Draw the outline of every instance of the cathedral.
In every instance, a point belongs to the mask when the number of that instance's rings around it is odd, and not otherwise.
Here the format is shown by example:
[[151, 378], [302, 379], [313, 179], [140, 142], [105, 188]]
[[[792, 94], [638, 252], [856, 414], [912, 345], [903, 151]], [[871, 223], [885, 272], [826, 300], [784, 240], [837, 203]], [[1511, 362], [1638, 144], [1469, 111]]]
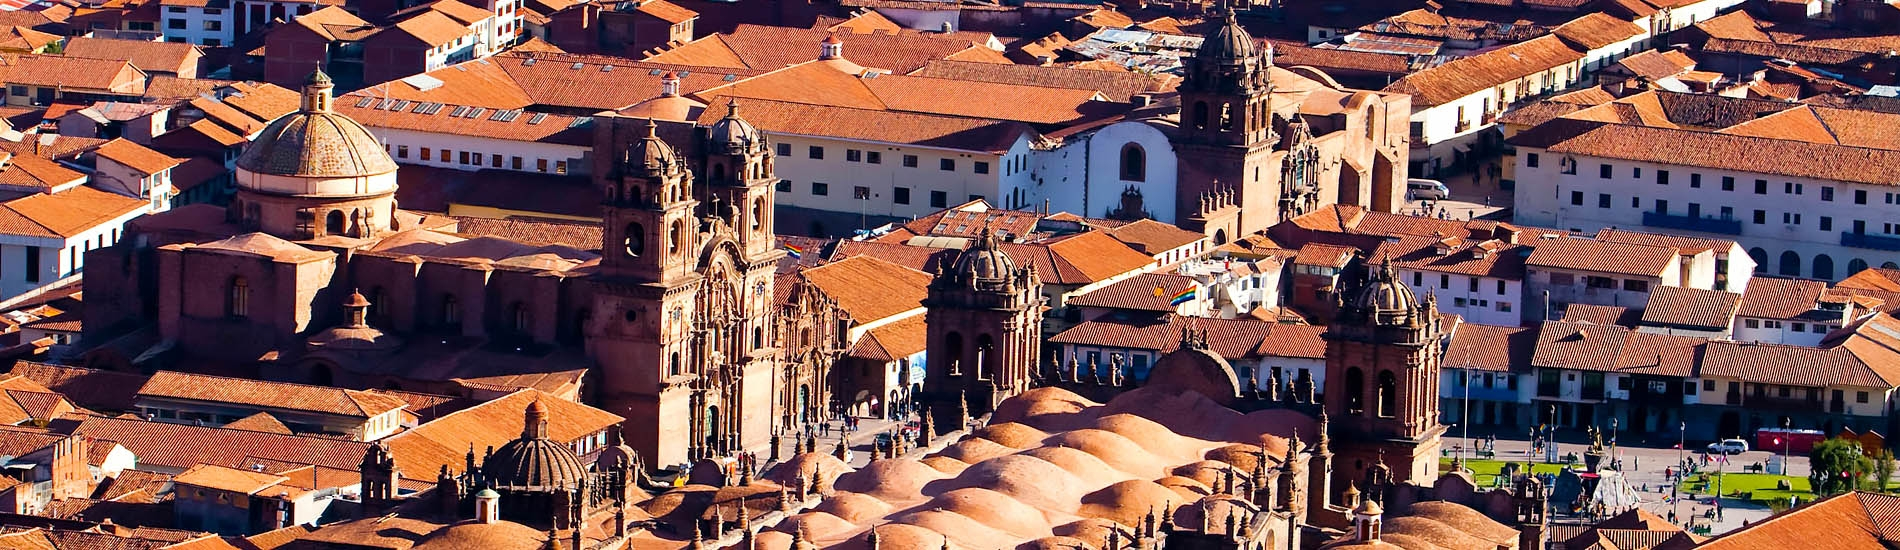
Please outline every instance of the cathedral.
[[602, 116], [595, 129], [615, 153], [601, 155], [593, 172], [604, 220], [598, 242], [534, 242], [510, 236], [461, 234], [455, 219], [402, 210], [397, 203], [397, 166], [377, 138], [355, 121], [332, 110], [332, 82], [320, 70], [307, 79], [300, 110], [273, 121], [237, 160], [237, 194], [229, 206], [193, 205], [134, 221], [120, 244], [88, 252], [87, 340], [109, 343], [87, 357], [97, 366], [200, 370], [240, 376], [341, 386], [483, 396], [531, 387], [594, 404], [625, 418], [625, 441], [655, 467], [764, 447], [778, 433], [821, 418], [832, 404], [825, 376], [841, 345], [837, 305], [817, 296], [780, 302], [773, 274], [784, 254], [771, 231], [774, 202], [773, 152], [758, 130], [734, 112], [710, 126], [656, 127], [651, 120]]

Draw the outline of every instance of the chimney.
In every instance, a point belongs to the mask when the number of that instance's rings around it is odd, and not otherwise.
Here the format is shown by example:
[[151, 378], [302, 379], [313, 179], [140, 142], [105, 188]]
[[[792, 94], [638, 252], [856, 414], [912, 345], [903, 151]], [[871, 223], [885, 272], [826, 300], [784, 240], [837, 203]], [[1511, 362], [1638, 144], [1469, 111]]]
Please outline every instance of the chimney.
[[830, 60], [843, 59], [842, 52], [842, 41], [833, 35], [827, 37], [821, 44], [821, 53], [819, 57], [820, 60]]

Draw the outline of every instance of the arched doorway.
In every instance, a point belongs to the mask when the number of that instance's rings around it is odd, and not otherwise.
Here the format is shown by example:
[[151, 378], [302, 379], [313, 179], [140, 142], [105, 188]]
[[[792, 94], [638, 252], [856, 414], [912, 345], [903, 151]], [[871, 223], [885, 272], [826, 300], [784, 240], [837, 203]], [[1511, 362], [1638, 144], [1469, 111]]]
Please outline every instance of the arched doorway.
[[1848, 269], [1848, 276], [1868, 269], [1869, 265], [1865, 260], [1858, 258], [1854, 258], [1849, 261], [1847, 271]]
[[1828, 256], [1824, 254], [1817, 254], [1813, 260], [1813, 268], [1811, 274], [1813, 278], [1825, 280], [1832, 280], [1834, 277], [1834, 271], [1833, 260]]
[[1748, 253], [1750, 257], [1755, 263], [1755, 273], [1767, 273], [1769, 268], [1767, 252], [1761, 248], [1758, 247], [1749, 249]]
[[1779, 259], [1778, 274], [1788, 276], [1799, 276], [1801, 271], [1801, 262], [1799, 254], [1795, 251], [1789, 250], [1782, 253]]
[[808, 414], [810, 399], [810, 389], [809, 385], [800, 385], [797, 395], [795, 406], [794, 418], [796, 423], [801, 425], [810, 421]]
[[325, 230], [327, 235], [339, 235], [344, 233], [346, 228], [346, 223], [345, 216], [341, 210], [332, 210], [326, 215]]

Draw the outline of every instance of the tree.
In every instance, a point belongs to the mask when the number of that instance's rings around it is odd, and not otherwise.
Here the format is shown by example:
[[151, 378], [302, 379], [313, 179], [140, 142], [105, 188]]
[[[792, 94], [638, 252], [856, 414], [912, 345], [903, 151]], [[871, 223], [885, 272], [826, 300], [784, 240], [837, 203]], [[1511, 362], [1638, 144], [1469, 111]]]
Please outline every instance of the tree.
[[1891, 450], [1883, 448], [1878, 450], [1873, 458], [1875, 475], [1877, 476], [1877, 486], [1880, 491], [1885, 492], [1889, 489], [1891, 478], [1896, 468], [1896, 459]]
[[1875, 470], [1875, 461], [1867, 457], [1858, 441], [1837, 438], [1827, 440], [1816, 445], [1810, 455], [1810, 479], [1813, 490], [1820, 495], [1831, 495], [1854, 490], [1868, 485], [1868, 478]]

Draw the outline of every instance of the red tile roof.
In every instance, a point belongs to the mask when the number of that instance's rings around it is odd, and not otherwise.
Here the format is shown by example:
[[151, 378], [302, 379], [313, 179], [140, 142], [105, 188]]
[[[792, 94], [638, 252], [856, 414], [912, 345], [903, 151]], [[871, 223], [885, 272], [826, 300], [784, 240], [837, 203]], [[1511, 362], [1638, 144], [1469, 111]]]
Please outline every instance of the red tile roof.
[[1191, 286], [1199, 286], [1192, 278], [1182, 275], [1158, 273], [1144, 273], [1083, 294], [1068, 298], [1064, 304], [1071, 306], [1095, 307], [1163, 312], [1175, 312], [1179, 308], [1169, 304], [1173, 295]]
[[1412, 94], [1415, 106], [1439, 105], [1580, 60], [1584, 53], [1574, 49], [1557, 36], [1548, 35], [1463, 58], [1413, 73], [1388, 86], [1384, 91]]
[[1677, 257], [1676, 249], [1575, 238], [1556, 238], [1537, 241], [1525, 264], [1534, 267], [1651, 277], [1660, 276]]
[[[525, 422], [524, 412], [531, 402], [540, 401], [548, 410], [549, 437], [566, 444], [601, 432], [624, 419], [605, 411], [562, 399], [538, 390], [527, 389], [512, 393], [504, 397], [449, 414], [385, 440], [405, 475], [415, 479], [432, 479], [445, 465], [451, 473], [460, 473], [464, 469], [466, 453], [473, 448], [478, 454], [490, 447], [497, 447], [520, 436]], [[360, 450], [356, 460], [361, 461]]]
[[[1164, 353], [1178, 349], [1183, 328], [1190, 327], [1206, 330], [1211, 350], [1229, 359], [1257, 357], [1262, 344], [1277, 327], [1298, 325], [1280, 325], [1251, 318], [1225, 319], [1186, 317], [1172, 314], [1162, 314], [1158, 316], [1135, 315], [1106, 317], [1081, 323], [1050, 338], [1050, 342], [1056, 344], [1075, 344], [1115, 348], [1153, 350]], [[1293, 329], [1289, 336], [1306, 334], [1299, 329]]]
[[405, 407], [406, 403], [398, 399], [369, 392], [321, 386], [239, 379], [168, 371], [160, 371], [152, 376], [138, 391], [139, 398], [159, 398], [218, 403], [254, 408], [318, 413], [366, 419]]
[[1651, 290], [1650, 296], [1640, 321], [1645, 325], [1705, 330], [1727, 331], [1731, 324], [1742, 299], [1742, 295], [1731, 292], [1670, 286], [1660, 286]]
[[993, 39], [988, 33], [966, 32], [941, 33], [904, 30], [896, 34], [854, 34], [816, 29], [808, 29], [741, 24], [732, 32], [708, 36], [648, 57], [643, 61], [769, 70], [816, 59], [819, 53], [819, 43], [827, 37], [836, 36], [842, 41], [844, 57], [860, 65], [905, 74], [919, 69], [930, 61], [948, 59], [959, 53], [978, 48], [988, 49], [985, 43]]
[[1850, 492], [1826, 498], [1814, 503], [1784, 512], [1708, 540], [1696, 548], [1703, 550], [1784, 550], [1799, 541], [1814, 543], [1825, 541], [1825, 547], [1836, 550], [1886, 550], [1900, 543], [1900, 497], [1867, 492]]
[[123, 138], [115, 138], [94, 149], [94, 154], [134, 169], [145, 175], [153, 175], [181, 164], [183, 161], [158, 152]]
[[1455, 327], [1442, 361], [1444, 368], [1461, 368], [1482, 371], [1505, 372], [1528, 372], [1532, 363], [1532, 356], [1537, 347], [1538, 333], [1536, 327], [1511, 327], [1465, 323], [1458, 323]]
[[856, 256], [802, 271], [801, 276], [824, 292], [858, 323], [867, 324], [922, 308], [931, 279], [931, 275], [871, 256]]
[[1108, 230], [1109, 234], [1118, 240], [1143, 253], [1151, 256], [1161, 254], [1206, 239], [1205, 234], [1184, 230], [1172, 225], [1148, 219], [1144, 219]]
[[[289, 462], [321, 465], [334, 468], [355, 469], [361, 461], [367, 444], [330, 438], [294, 436], [117, 418], [88, 418], [72, 429], [74, 434], [99, 439], [107, 439], [118, 442], [136, 455], [141, 465], [180, 470], [199, 464], [213, 464], [238, 468], [246, 455]], [[243, 452], [234, 454], [233, 448]]]
[[1820, 281], [1763, 277], [1755, 277], [1750, 280], [1736, 312], [1736, 316], [1776, 319], [1793, 319], [1815, 309], [1827, 285]]

